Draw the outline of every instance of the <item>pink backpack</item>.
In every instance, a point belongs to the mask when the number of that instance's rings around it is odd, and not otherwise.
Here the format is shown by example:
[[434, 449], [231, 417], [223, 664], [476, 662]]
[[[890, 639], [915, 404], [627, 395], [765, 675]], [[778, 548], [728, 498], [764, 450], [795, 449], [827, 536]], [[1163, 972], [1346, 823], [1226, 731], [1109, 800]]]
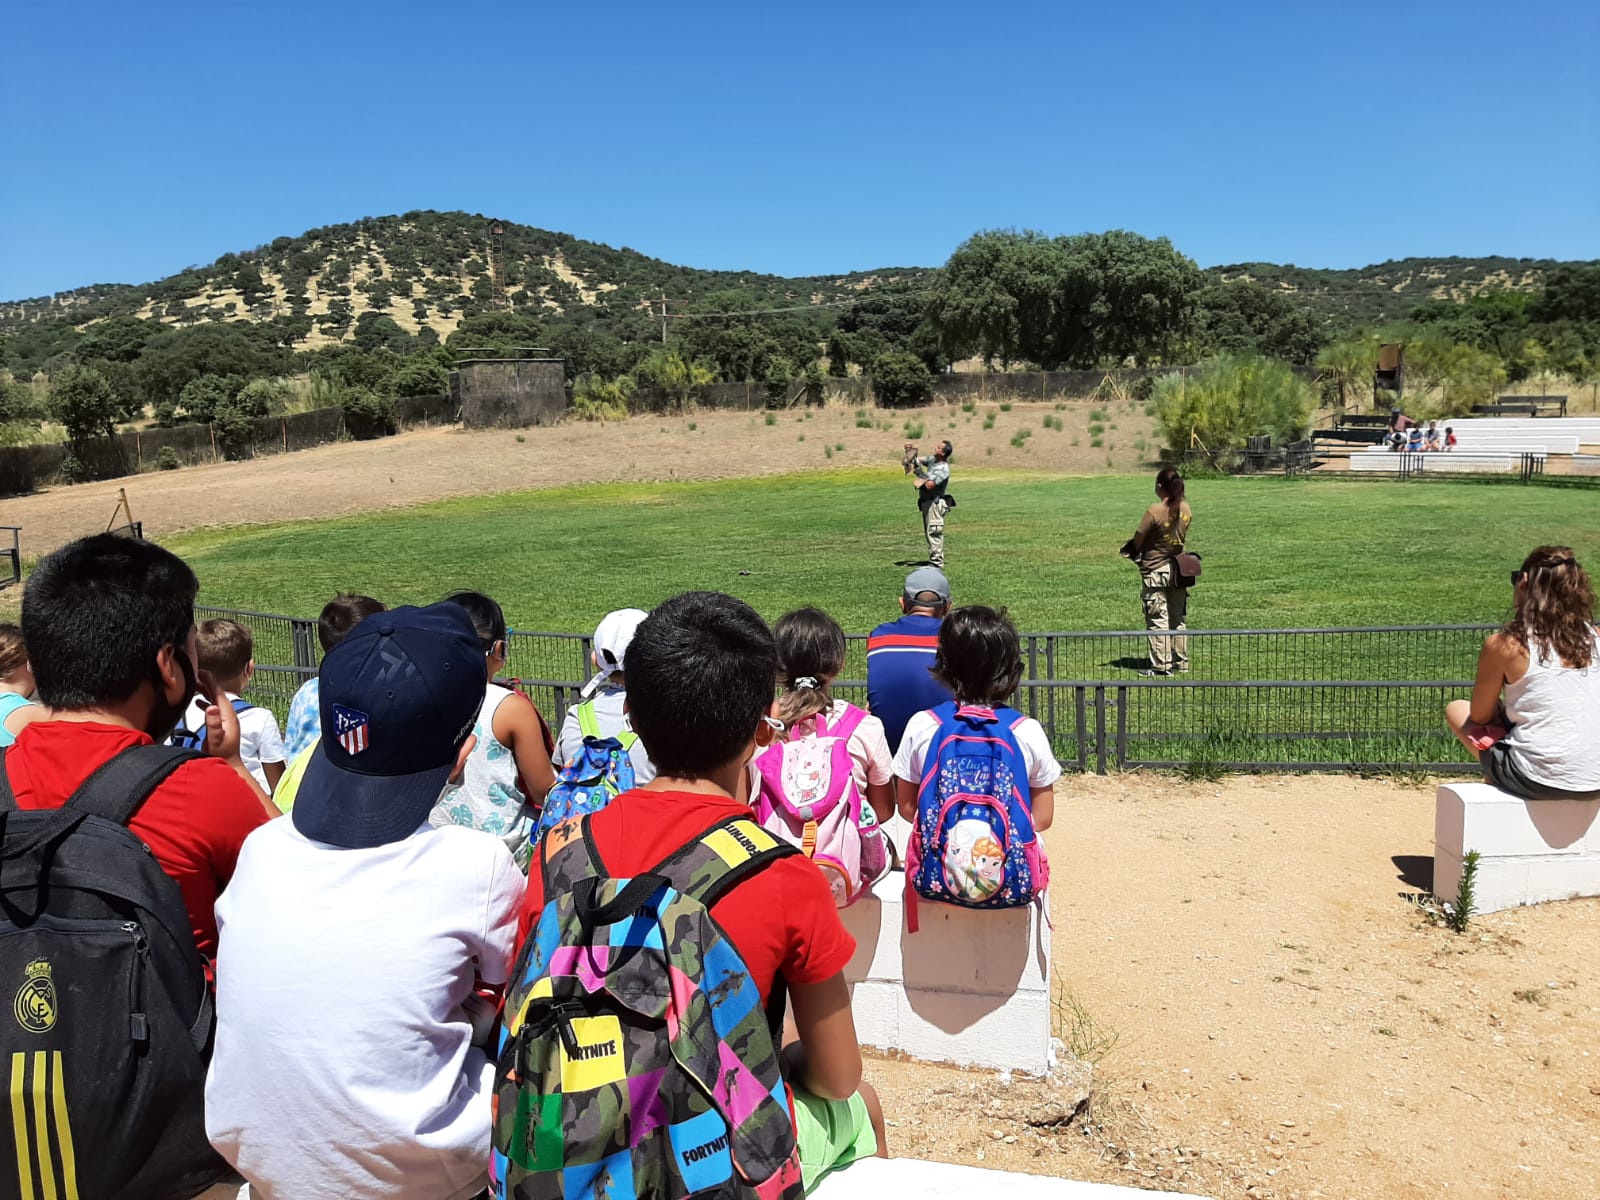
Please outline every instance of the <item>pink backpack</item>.
[[816, 863], [828, 881], [839, 908], [855, 903], [886, 872], [889, 862], [886, 840], [853, 777], [853, 764], [847, 741], [867, 715], [861, 709], [849, 705], [837, 725], [827, 726], [824, 714], [817, 714], [815, 734], [773, 743], [755, 759], [761, 782], [755, 805], [756, 819], [767, 831], [799, 849]]

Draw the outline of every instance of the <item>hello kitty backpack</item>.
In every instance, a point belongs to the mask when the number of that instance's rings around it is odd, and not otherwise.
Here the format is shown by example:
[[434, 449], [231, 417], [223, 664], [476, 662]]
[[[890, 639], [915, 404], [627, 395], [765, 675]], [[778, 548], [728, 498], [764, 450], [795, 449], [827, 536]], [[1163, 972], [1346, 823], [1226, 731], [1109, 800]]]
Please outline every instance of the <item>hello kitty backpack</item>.
[[1014, 730], [1026, 717], [1012, 709], [963, 706], [952, 700], [929, 711], [940, 724], [927, 751], [906, 864], [906, 907], [908, 931], [917, 932], [917, 897], [972, 908], [1026, 907], [1045, 891], [1049, 878], [1048, 862], [1032, 821], [1025, 759]]
[[815, 716], [815, 734], [774, 742], [756, 758], [760, 787], [754, 806], [757, 821], [777, 838], [797, 847], [824, 872], [839, 908], [852, 904], [886, 873], [889, 865], [887, 842], [854, 779], [848, 741], [867, 714], [849, 704], [836, 724], [828, 725], [825, 713]]

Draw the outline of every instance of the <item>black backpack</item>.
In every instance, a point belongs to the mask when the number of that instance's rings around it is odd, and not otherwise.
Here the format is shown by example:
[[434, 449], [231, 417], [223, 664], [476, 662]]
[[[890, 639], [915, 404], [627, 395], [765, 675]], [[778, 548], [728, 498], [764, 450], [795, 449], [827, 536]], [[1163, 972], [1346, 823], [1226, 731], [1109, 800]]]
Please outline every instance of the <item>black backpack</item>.
[[125, 823], [160, 783], [196, 753], [150, 744], [128, 749], [97, 769], [59, 810], [18, 810], [0, 749], [0, 1071], [8, 1075], [14, 1137], [0, 1139], [0, 1195], [80, 1197], [84, 1200], [177, 1200], [203, 1191], [228, 1171], [208, 1142], [204, 1122], [204, 1082], [214, 1020], [213, 1004], [181, 891]]

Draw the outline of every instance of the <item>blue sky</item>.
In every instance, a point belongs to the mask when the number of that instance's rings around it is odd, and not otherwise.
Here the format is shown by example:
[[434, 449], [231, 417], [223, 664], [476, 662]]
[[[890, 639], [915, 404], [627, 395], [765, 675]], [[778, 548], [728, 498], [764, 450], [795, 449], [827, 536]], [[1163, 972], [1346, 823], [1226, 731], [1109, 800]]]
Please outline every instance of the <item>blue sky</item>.
[[941, 262], [976, 229], [1018, 225], [1058, 234], [1120, 227], [1169, 238], [1203, 265], [1255, 260], [1341, 268], [1412, 255], [1600, 256], [1600, 91], [1592, 74], [1600, 11], [1594, 0], [1200, 3], [817, 2], [803, 5], [609, 2], [567, 3], [86, 3], [11, 6], [8, 10], [0, 138], [0, 298], [21, 298], [94, 282], [143, 282], [311, 227], [417, 208], [463, 209], [566, 232], [694, 266], [805, 274]]

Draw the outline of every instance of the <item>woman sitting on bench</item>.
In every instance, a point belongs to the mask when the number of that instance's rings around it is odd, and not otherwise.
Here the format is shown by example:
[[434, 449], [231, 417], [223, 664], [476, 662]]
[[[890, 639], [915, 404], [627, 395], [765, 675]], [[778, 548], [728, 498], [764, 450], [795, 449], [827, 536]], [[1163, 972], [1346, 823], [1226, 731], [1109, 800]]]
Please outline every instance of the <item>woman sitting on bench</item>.
[[1595, 593], [1586, 574], [1568, 547], [1544, 546], [1535, 549], [1511, 575], [1515, 608], [1504, 629], [1487, 638], [1481, 651], [1472, 699], [1451, 701], [1446, 710], [1447, 723], [1459, 740], [1478, 755], [1486, 781], [1505, 791], [1529, 799], [1600, 799], [1600, 634], [1594, 626]]

